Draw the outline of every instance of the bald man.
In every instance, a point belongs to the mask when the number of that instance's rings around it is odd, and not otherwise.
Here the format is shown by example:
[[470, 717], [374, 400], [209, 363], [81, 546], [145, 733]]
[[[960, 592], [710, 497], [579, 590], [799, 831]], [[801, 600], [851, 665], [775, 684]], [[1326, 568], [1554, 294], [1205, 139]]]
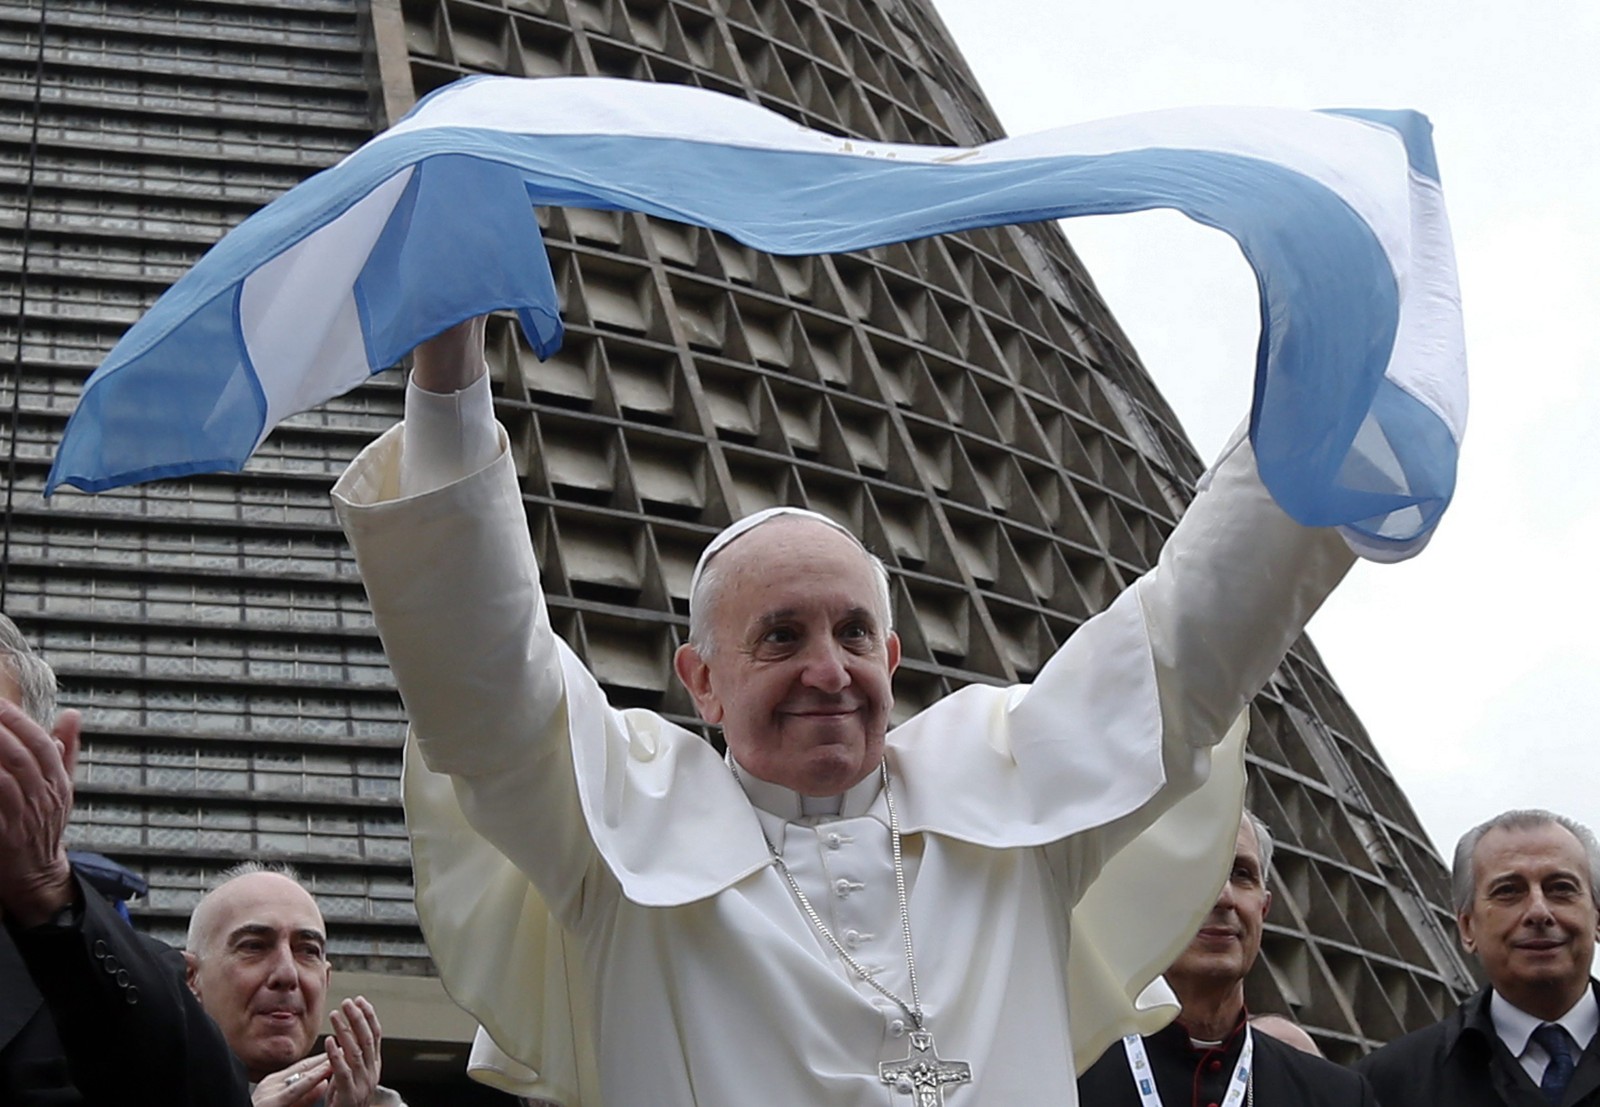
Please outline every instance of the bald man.
[[1283, 1015], [1269, 1013], [1250, 1016], [1249, 1022], [1253, 1032], [1272, 1037], [1305, 1053], [1319, 1057], [1324, 1056], [1314, 1039], [1297, 1023]]
[[326, 926], [314, 900], [289, 869], [247, 863], [227, 871], [215, 889], [202, 898], [191, 917], [184, 955], [189, 987], [220, 1028], [252, 1081], [254, 1107], [295, 1107], [321, 1103], [328, 1107], [373, 1107], [388, 1100], [378, 1083], [381, 1067], [381, 1028], [374, 1008], [363, 996], [345, 1000], [328, 1016], [334, 1031], [316, 1049], [332, 970], [326, 956]]

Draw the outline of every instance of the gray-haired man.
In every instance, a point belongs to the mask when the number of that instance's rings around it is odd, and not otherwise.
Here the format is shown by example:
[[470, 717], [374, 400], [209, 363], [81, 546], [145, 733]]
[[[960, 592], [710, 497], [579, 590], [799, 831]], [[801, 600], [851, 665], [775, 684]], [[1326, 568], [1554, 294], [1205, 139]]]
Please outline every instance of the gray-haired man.
[[1464, 948], [1477, 957], [1490, 984], [1442, 1021], [1398, 1040], [1360, 1062], [1386, 1107], [1546, 1107], [1594, 1107], [1600, 1103], [1600, 1053], [1596, 1033], [1600, 1017], [1591, 970], [1600, 915], [1600, 848], [1587, 827], [1544, 810], [1508, 810], [1467, 832], [1457, 845], [1452, 874], [1459, 935]]

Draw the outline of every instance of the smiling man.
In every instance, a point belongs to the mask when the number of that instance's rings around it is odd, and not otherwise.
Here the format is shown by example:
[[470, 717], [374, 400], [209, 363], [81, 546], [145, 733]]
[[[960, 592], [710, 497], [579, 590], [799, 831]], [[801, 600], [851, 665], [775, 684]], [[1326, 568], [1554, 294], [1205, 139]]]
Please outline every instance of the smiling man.
[[1091, 1051], [1132, 1024], [1143, 973], [1181, 950], [1213, 894], [1193, 856], [1220, 858], [1233, 840], [1241, 760], [1233, 744], [1217, 794], [1175, 838], [1196, 850], [1182, 865], [1146, 867], [1140, 902], [1116, 904], [1117, 958], [1098, 960], [1072, 912], [1091, 884], [1104, 891], [1108, 861], [1208, 776], [1212, 752], [1353, 558], [1338, 534], [1294, 524], [1261, 487], [1248, 444], [1239, 441], [1213, 470], [1151, 572], [1080, 629], [1027, 686], [963, 688], [890, 732], [891, 682], [901, 654], [886, 570], [843, 525], [789, 507], [736, 521], [710, 542], [690, 583], [690, 632], [673, 665], [702, 719], [722, 730], [727, 758], [696, 734], [646, 710], [618, 710], [550, 625], [510, 448], [494, 419], [478, 320], [457, 327], [417, 349], [404, 422], [367, 449], [333, 489], [410, 722], [404, 793], [423, 927], [446, 987], [483, 1024], [478, 1073], [518, 1093], [586, 1107], [732, 1107], [749, 1103], [1059, 1107], [1075, 1102], [1074, 1046]]
[[372, 1107], [380, 1094], [381, 1030], [375, 1010], [365, 998], [345, 999], [328, 1017], [334, 1031], [316, 1051], [318, 1034], [324, 1018], [331, 967], [326, 957], [326, 928], [316, 903], [288, 869], [246, 863], [224, 873], [216, 888], [201, 899], [192, 915], [184, 955], [190, 989], [219, 1027], [250, 1077], [255, 1107], [297, 1107], [318, 1103], [330, 1107]]
[[1255, 1030], [1247, 1018], [1244, 982], [1259, 953], [1264, 925], [1273, 898], [1266, 881], [1274, 844], [1262, 821], [1247, 812], [1238, 829], [1233, 864], [1215, 904], [1190, 943], [1164, 975], [1182, 1005], [1177, 1021], [1154, 1035], [1129, 1037], [1110, 1048], [1079, 1080], [1079, 1098], [1086, 1107], [1168, 1107], [1250, 1103], [1295, 1105], [1299, 1107], [1373, 1107], [1373, 1089], [1358, 1075]]
[[1503, 813], [1468, 832], [1458, 843], [1451, 875], [1462, 947], [1477, 957], [1490, 984], [1443, 1021], [1393, 1042], [1361, 1062], [1386, 1107], [1540, 1107], [1547, 1104], [1581, 1107], [1600, 1105], [1600, 1054], [1595, 1045], [1600, 1018], [1591, 971], [1600, 916], [1600, 845], [1587, 827], [1544, 810], [1520, 810]]
[[691, 589], [690, 640], [675, 653], [675, 669], [706, 722], [722, 727], [734, 761], [757, 779], [778, 784], [808, 797], [837, 796], [873, 772], [881, 762], [892, 699], [889, 681], [900, 660], [900, 642], [892, 632], [886, 572], [852, 535], [818, 514], [779, 508], [756, 514], [727, 529], [707, 550]]

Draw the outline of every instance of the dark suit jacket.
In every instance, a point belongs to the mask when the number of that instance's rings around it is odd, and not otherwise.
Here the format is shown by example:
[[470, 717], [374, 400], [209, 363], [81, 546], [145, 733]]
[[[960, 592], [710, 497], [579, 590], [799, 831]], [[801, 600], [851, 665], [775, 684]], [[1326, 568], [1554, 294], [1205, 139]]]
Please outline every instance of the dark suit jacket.
[[[1377, 1101], [1369, 1084], [1355, 1073], [1322, 1058], [1308, 1054], [1258, 1032], [1254, 1038], [1254, 1089], [1256, 1102], [1265, 1105], [1287, 1104], [1296, 1107], [1376, 1107]], [[1177, 1022], [1145, 1038], [1146, 1050], [1164, 1107], [1203, 1107], [1221, 1102], [1243, 1045], [1244, 1018], [1217, 1050], [1195, 1050], [1190, 1044], [1188, 1032]], [[1123, 1045], [1117, 1041], [1077, 1081], [1080, 1107], [1140, 1107], [1141, 1103]]]
[[6, 930], [0, 926], [0, 1104], [36, 1105], [40, 1107], [81, 1103], [81, 1098], [71, 1083], [65, 1056], [53, 1023], [19, 953]]
[[[1485, 988], [1442, 1021], [1394, 1041], [1360, 1061], [1356, 1067], [1370, 1078], [1384, 1107], [1549, 1107], [1549, 1102], [1495, 1033], [1489, 1012], [1490, 989]], [[1563, 1107], [1600, 1107], [1600, 1035], [1596, 1036], [1582, 1055], [1562, 1103]]]
[[206, 1015], [186, 986], [181, 953], [134, 932], [109, 904], [79, 879], [84, 913], [79, 927], [13, 930], [0, 926], [0, 1103], [7, 1107], [128, 1107], [249, 1107], [248, 1081], [215, 1023]]

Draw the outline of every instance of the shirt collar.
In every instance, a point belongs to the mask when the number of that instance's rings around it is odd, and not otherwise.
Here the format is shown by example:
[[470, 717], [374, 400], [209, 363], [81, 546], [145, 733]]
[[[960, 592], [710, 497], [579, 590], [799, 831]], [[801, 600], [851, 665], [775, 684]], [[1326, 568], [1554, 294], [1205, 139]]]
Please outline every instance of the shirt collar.
[[[760, 779], [740, 765], [736, 776], [751, 803], [760, 811], [773, 816], [782, 821], [816, 825], [840, 818], [853, 818], [868, 814], [881, 792], [881, 775], [875, 771], [840, 795], [832, 797], [804, 797], [789, 788]], [[727, 759], [730, 766], [737, 765], [730, 752]]]
[[[1526, 1052], [1532, 1032], [1545, 1022], [1514, 1006], [1496, 991], [1491, 991], [1489, 1003], [1489, 1016], [1496, 1034], [1514, 1057], [1520, 1057]], [[1586, 988], [1577, 1003], [1555, 1022], [1566, 1030], [1581, 1051], [1586, 1048], [1600, 1026], [1600, 1006], [1597, 1002], [1592, 988]]]
[[1187, 1028], [1183, 1025], [1181, 1015], [1171, 1024], [1181, 1031], [1184, 1043], [1194, 1052], [1220, 1051], [1226, 1054], [1237, 1054], [1243, 1042], [1244, 1034], [1249, 1022], [1249, 1013], [1247, 1008], [1242, 1008], [1237, 1020], [1231, 1029], [1221, 1042], [1212, 1045], [1200, 1042], [1191, 1036]]

